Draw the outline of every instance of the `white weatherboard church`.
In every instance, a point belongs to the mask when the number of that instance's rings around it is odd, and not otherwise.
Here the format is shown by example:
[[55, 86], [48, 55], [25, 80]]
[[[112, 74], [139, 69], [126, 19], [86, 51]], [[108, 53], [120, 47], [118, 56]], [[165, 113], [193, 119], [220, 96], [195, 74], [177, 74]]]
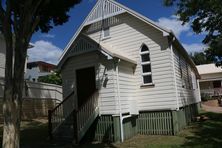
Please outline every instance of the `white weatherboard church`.
[[[165, 28], [161, 27], [154, 22], [132, 10], [113, 0], [98, 0], [96, 4], [78, 30], [68, 44], [59, 62], [58, 67], [62, 74], [63, 84], [64, 101], [56, 108], [50, 112], [51, 134], [53, 135], [73, 138], [78, 142], [88, 138], [99, 141], [104, 141], [108, 140], [113, 142], [120, 141], [130, 138], [137, 134], [158, 134], [173, 135], [190, 123], [197, 112], [198, 105], [200, 101], [200, 96], [199, 87], [197, 81], [200, 77], [194, 63], [190, 58], [185, 50], [172, 31]], [[59, 115], [63, 115], [63, 120], [61, 120]], [[72, 126], [66, 125], [72, 121]]]

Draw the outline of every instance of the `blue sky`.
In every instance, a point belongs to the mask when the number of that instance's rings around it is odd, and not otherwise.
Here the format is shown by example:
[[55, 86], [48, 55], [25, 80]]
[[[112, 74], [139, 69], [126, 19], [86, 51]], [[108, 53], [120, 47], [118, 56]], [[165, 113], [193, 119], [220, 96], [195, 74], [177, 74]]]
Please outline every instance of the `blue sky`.
[[[31, 41], [35, 46], [34, 48], [28, 51], [29, 57], [29, 61], [41, 60], [52, 63], [57, 63], [62, 51], [73, 35], [84, 20], [84, 19], [88, 14], [97, 1], [95, 0], [83, 0], [80, 4], [75, 6], [69, 13], [70, 17], [69, 21], [62, 26], [58, 26], [53, 28], [48, 34], [43, 34], [39, 32], [35, 33]], [[189, 24], [182, 26], [180, 21], [178, 21], [175, 15], [176, 7], [163, 7], [163, 0], [116, 0], [119, 2], [132, 9], [154, 21], [161, 25], [174, 31], [174, 32], [178, 38], [187, 50], [189, 52], [200, 51], [205, 47], [201, 42], [204, 36], [205, 35], [197, 35], [193, 33]]]

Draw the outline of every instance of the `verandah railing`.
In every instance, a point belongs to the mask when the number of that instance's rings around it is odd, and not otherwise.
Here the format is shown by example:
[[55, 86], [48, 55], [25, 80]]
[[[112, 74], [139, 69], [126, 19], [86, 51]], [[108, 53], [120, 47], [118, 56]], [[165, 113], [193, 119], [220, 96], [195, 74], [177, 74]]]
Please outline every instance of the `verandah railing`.
[[208, 89], [204, 89], [200, 90], [202, 96], [203, 95], [207, 95], [211, 97], [215, 97], [222, 96], [222, 88], [210, 88]]

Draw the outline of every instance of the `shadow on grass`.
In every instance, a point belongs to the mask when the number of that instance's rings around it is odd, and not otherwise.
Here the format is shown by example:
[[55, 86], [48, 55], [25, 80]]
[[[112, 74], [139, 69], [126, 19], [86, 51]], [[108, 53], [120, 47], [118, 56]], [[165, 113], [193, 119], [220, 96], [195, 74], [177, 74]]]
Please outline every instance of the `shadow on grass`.
[[[89, 143], [78, 146], [73, 146], [69, 143], [71, 142], [63, 141], [53, 141], [53, 142], [48, 140], [48, 134], [47, 123], [42, 122], [33, 120], [33, 121], [26, 122], [22, 122], [21, 131], [21, 139], [20, 144], [21, 142], [21, 148], [106, 148], [116, 148], [110, 143]], [[0, 124], [0, 139], [1, 139], [0, 143], [0, 147], [1, 147], [2, 137], [2, 127]]]
[[206, 116], [210, 119], [205, 121], [200, 122], [193, 124], [195, 125], [194, 128], [197, 128], [190, 132], [194, 133], [193, 134], [192, 136], [186, 136], [185, 139], [186, 137], [185, 143], [181, 146], [188, 147], [200, 146], [203, 147], [218, 147], [218, 148], [222, 146], [222, 114], [208, 112], [200, 114]]

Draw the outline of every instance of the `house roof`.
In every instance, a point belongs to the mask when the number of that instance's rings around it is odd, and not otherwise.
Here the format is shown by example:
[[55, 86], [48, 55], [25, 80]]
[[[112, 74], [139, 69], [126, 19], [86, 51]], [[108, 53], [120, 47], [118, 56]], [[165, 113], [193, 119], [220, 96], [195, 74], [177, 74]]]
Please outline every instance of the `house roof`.
[[83, 37], [89, 40], [95, 44], [96, 44], [97, 47], [101, 47], [96, 49], [104, 52], [108, 54], [109, 55], [114, 58], [118, 58], [131, 63], [133, 64], [137, 64], [137, 62], [125, 56], [124, 55], [124, 54], [110, 46], [110, 45], [104, 43], [100, 43], [100, 44], [95, 41], [95, 40], [88, 36], [84, 34], [81, 34]]
[[205, 65], [200, 65], [196, 66], [200, 75], [205, 74], [206, 74], [221, 73], [222, 75], [222, 68], [220, 67], [215, 66], [215, 64], [203, 64]]
[[[197, 76], [199, 77], [199, 74], [194, 63], [189, 56], [187, 52], [179, 41], [176, 37], [173, 31], [159, 25], [153, 21], [146, 17], [127, 7], [119, 3], [114, 0], [98, 0], [97, 2], [91, 11], [72, 38], [65, 48], [64, 51], [59, 60], [59, 66], [62, 61], [62, 60], [67, 53], [78, 36], [84, 27], [90, 24], [90, 23], [94, 23], [96, 21], [92, 21], [92, 15], [96, 9], [101, 9], [99, 12], [99, 13], [104, 12], [104, 13], [109, 12], [110, 12], [110, 10], [106, 11], [104, 10], [104, 3], [108, 3], [112, 5], [111, 7], [116, 6], [114, 7], [118, 7], [115, 10], [117, 11], [112, 14], [113, 15], [108, 14], [105, 16], [102, 15], [104, 14], [99, 14], [103, 16], [99, 17], [98, 16], [98, 14], [97, 12], [95, 16], [96, 16], [99, 18], [94, 18], [94, 20], [99, 21], [103, 20], [102, 19], [110, 17], [121, 14], [126, 12], [130, 14], [144, 22], [152, 26], [162, 32], [163, 32], [163, 36], [171, 36], [176, 40], [172, 40], [174, 41], [174, 44], [178, 45], [179, 49], [179, 52], [181, 52], [192, 66]], [[102, 6], [103, 8], [101, 8]], [[104, 11], [101, 11], [102, 10]]]
[[[77, 38], [81, 31], [85, 26], [89, 25], [88, 19], [89, 20], [91, 15], [96, 8], [102, 3], [100, 2], [107, 2], [111, 3], [124, 10], [120, 12], [126, 12], [132, 15], [149, 24], [157, 29], [161, 31], [165, 34], [173, 34], [173, 32], [172, 31], [165, 28], [161, 26], [160, 26], [156, 23], [144, 16], [125, 6], [113, 0], [98, 0], [97, 2], [89, 14], [81, 25], [78, 29], [77, 31], [71, 39], [70, 41], [65, 48], [64, 51], [61, 56], [59, 60], [59, 64], [61, 62], [63, 57], [65, 56], [67, 52], [74, 42], [76, 38]], [[119, 13], [115, 13], [115, 15], [121, 14]], [[105, 18], [104, 16], [100, 19], [104, 19]], [[113, 15], [109, 15], [110, 18]], [[97, 21], [100, 21], [98, 18]]]
[[27, 65], [28, 68], [37, 67], [41, 65], [42, 66], [48, 67], [52, 69], [53, 69], [57, 66], [53, 64], [52, 64], [42, 61], [36, 61], [32, 62], [28, 62]]

